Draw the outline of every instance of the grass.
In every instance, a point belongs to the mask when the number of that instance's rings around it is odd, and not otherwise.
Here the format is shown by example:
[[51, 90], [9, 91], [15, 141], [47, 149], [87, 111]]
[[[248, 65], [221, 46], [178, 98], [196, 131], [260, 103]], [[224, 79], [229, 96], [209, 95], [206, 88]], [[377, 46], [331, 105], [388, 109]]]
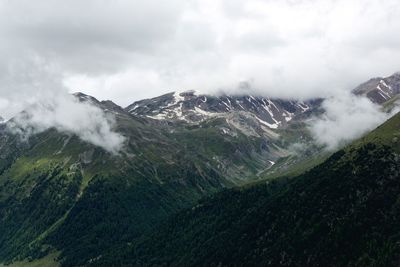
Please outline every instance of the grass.
[[36, 243], [40, 244], [48, 235], [54, 231], [64, 222], [68, 215], [70, 211], [69, 209], [64, 215], [53, 224], [41, 234], [34, 240], [29, 244], [29, 246], [33, 246]]
[[387, 145], [393, 148], [396, 152], [400, 152], [400, 113], [397, 113], [385, 123], [377, 128], [367, 135], [353, 143], [354, 146], [359, 147], [366, 143], [376, 142], [375, 143]]
[[[301, 160], [292, 164], [289, 168], [285, 169], [282, 171], [270, 172], [262, 178], [264, 179], [262, 180], [269, 180], [274, 179], [280, 177], [288, 177], [288, 178], [297, 176], [312, 168], [325, 161], [331, 154], [332, 153], [327, 152], [325, 153], [321, 153], [315, 156]], [[281, 159], [284, 161], [288, 158], [284, 158], [286, 159]]]
[[0, 264], [0, 267], [59, 267], [60, 265], [56, 260], [60, 253], [58, 252], [54, 252], [42, 258], [33, 260], [31, 261], [27, 260], [19, 261], [14, 262], [8, 265]]
[[19, 180], [24, 178], [24, 177], [33, 173], [33, 172], [41, 170], [46, 169], [51, 166], [51, 165], [54, 161], [53, 159], [45, 158], [47, 157], [37, 158], [32, 158], [22, 157], [16, 160], [16, 161], [10, 169], [7, 175], [15, 180]]
[[391, 111], [396, 105], [400, 99], [400, 95], [397, 95], [395, 96], [383, 104], [383, 110], [386, 111]]

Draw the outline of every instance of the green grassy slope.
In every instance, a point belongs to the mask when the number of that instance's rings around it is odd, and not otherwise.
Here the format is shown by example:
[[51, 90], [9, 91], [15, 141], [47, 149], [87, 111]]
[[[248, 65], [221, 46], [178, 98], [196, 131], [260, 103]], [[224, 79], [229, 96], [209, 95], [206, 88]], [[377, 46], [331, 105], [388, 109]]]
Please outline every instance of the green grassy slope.
[[49, 267], [58, 267], [61, 265], [57, 262], [57, 258], [59, 253], [51, 253], [46, 256], [39, 259], [30, 260], [24, 259], [26, 260], [16, 261], [9, 265], [6, 265], [0, 264], [0, 267]]
[[149, 236], [110, 249], [107, 253], [91, 262], [95, 266], [127, 265], [132, 266], [335, 266], [397, 266], [400, 258], [400, 144], [400, 114], [398, 114], [366, 136], [334, 154], [321, 164], [294, 179], [261, 184], [245, 189], [232, 189], [203, 200], [195, 207], [180, 213]]
[[[246, 136], [240, 133], [234, 136], [222, 135], [220, 129], [210, 121], [194, 128], [183, 125], [170, 127], [125, 114], [117, 115], [116, 130], [126, 137], [125, 149], [118, 155], [113, 155], [80, 140], [76, 136], [59, 133], [53, 129], [32, 137], [26, 142], [21, 142], [14, 136], [4, 132], [0, 136], [0, 262], [9, 263], [39, 258], [59, 250], [59, 261], [65, 266], [74, 266], [87, 263], [113, 245], [127, 242], [153, 230], [157, 225], [182, 209], [190, 207], [200, 199], [223, 189], [246, 181], [245, 177], [252, 177], [266, 161], [259, 138]], [[227, 166], [232, 167], [233, 171], [227, 171]]]

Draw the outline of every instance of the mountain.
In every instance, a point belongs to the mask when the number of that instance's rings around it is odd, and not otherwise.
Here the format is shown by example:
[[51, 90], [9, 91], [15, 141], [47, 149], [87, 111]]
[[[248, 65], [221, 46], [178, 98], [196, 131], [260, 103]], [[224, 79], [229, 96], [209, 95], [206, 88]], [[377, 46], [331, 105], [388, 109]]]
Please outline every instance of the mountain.
[[371, 79], [355, 88], [353, 91], [355, 95], [364, 95], [368, 97], [371, 101], [375, 103], [382, 104], [394, 98], [398, 99], [398, 95], [400, 94], [400, 73], [396, 73], [386, 78], [379, 77]]
[[214, 117], [225, 117], [229, 114], [235, 113], [246, 112], [252, 115], [262, 124], [273, 129], [284, 126], [296, 116], [318, 106], [321, 102], [320, 99], [303, 102], [301, 101], [293, 101], [278, 99], [273, 99], [249, 95], [239, 96], [227, 96], [229, 95], [215, 96], [201, 94], [195, 91], [188, 91], [184, 92], [176, 92], [163, 95], [155, 98], [137, 101], [124, 109], [132, 114], [162, 120], [178, 120], [188, 122], [196, 122], [205, 120]]
[[[51, 129], [23, 140], [7, 130], [7, 123], [1, 126], [0, 141], [0, 262], [9, 263], [25, 259], [38, 258], [56, 253], [64, 266], [74, 266], [84, 264], [106, 251], [109, 247], [141, 236], [145, 233], [154, 231], [155, 227], [174, 214], [193, 205], [200, 199], [226, 188], [240, 185], [258, 179], [257, 174], [270, 168], [277, 159], [288, 155], [287, 147], [290, 139], [281, 140], [279, 132], [272, 132], [260, 126], [257, 119], [246, 114], [239, 114], [230, 122], [223, 118], [216, 117], [193, 124], [168, 124], [149, 118], [133, 115], [110, 101], [99, 101], [93, 97], [77, 92], [78, 100], [98, 107], [115, 117], [115, 130], [126, 138], [125, 149], [118, 155], [113, 155], [100, 148], [80, 140], [78, 136]], [[280, 131], [288, 136], [296, 130], [289, 128]]]
[[[281, 128], [287, 126], [292, 119], [302, 114], [309, 114], [319, 108], [323, 99], [313, 99], [306, 101], [288, 100], [248, 95], [221, 95], [217, 96], [213, 95], [202, 94], [196, 91], [185, 91], [183, 92], [173, 92], [154, 98], [137, 101], [126, 107], [125, 111], [137, 116], [146, 117], [158, 120], [179, 121], [190, 123], [194, 123], [216, 117], [227, 117], [227, 114], [244, 113], [252, 115], [262, 124], [272, 129]], [[392, 75], [384, 78], [380, 77], [374, 78], [356, 87], [352, 92], [356, 95], [365, 96], [375, 103], [383, 105], [385, 103], [394, 99], [397, 100], [400, 93], [400, 73], [396, 73]]]
[[374, 131], [347, 147], [338, 151], [321, 164], [299, 176], [291, 179], [279, 179], [271, 182], [243, 188], [227, 190], [205, 199], [192, 208], [182, 212], [172, 218], [155, 232], [141, 239], [120, 245], [92, 262], [92, 266], [109, 266], [117, 261], [119, 265], [142, 266], [297, 266], [398, 266], [400, 258], [400, 230], [399, 226], [400, 214], [400, 112]]
[[[195, 125], [202, 122], [219, 118], [219, 125], [223, 131], [228, 128], [232, 131], [240, 132], [246, 135], [256, 136], [264, 139], [267, 144], [276, 137], [281, 142], [273, 144], [278, 145], [280, 153], [272, 153], [269, 158], [273, 165], [263, 171], [258, 172], [258, 176], [262, 174], [271, 174], [271, 176], [279, 176], [279, 173], [286, 173], [296, 165], [297, 173], [319, 162], [318, 158], [324, 158], [327, 153], [321, 153], [321, 147], [315, 144], [308, 130], [309, 120], [324, 113], [322, 105], [323, 99], [318, 98], [305, 101], [288, 100], [248, 95], [212, 95], [202, 94], [196, 91], [187, 91], [185, 92], [173, 92], [154, 98], [137, 101], [126, 107], [125, 111], [133, 115], [172, 125], [181, 124], [190, 124]], [[400, 94], [400, 74], [396, 73], [387, 77], [374, 78], [358, 86], [352, 91], [354, 95], [367, 97], [373, 102], [382, 106], [383, 111], [390, 111], [399, 104]], [[293, 153], [293, 147], [299, 145], [305, 149], [300, 154]]]
[[[248, 183], [264, 183], [271, 173], [276, 177], [286, 173], [302, 172], [324, 161], [327, 154], [314, 144], [307, 127], [307, 120], [322, 112], [319, 99], [302, 102], [251, 96], [214, 96], [202, 95], [194, 92], [168, 94], [157, 98], [140, 101], [124, 109], [111, 101], [100, 101], [93, 97], [80, 93], [73, 94], [81, 102], [96, 106], [115, 118], [114, 130], [125, 137], [124, 149], [117, 155], [111, 154], [101, 148], [83, 141], [76, 135], [51, 129], [32, 135], [25, 140], [6, 129], [11, 121], [0, 123], [0, 262], [7, 263], [45, 265], [79, 266], [109, 264], [114, 254], [116, 261], [110, 265], [118, 265], [125, 258], [140, 265], [131, 255], [130, 246], [139, 249], [139, 240], [147, 250], [152, 238], [159, 238], [160, 246], [164, 246], [164, 223], [168, 221], [182, 228], [180, 215], [189, 212], [187, 220], [191, 220], [190, 210], [199, 211], [196, 207], [199, 200], [212, 201], [212, 196], [225, 206], [240, 214], [244, 212], [237, 203], [232, 192], [246, 192]], [[160, 249], [160, 254], [145, 253], [137, 259], [147, 263], [150, 256], [157, 260], [167, 251]], [[247, 209], [258, 208], [259, 201], [263, 201], [264, 190], [247, 204]], [[293, 153], [294, 144], [303, 144], [305, 148], [300, 152]], [[287, 184], [284, 178], [271, 183], [279, 185], [276, 190]], [[210, 214], [211, 218], [228, 218]], [[171, 229], [173, 234], [180, 240], [175, 230]], [[221, 211], [221, 216], [226, 216], [225, 211]], [[236, 217], [231, 217], [231, 222], [235, 222]], [[242, 189], [226, 190], [238, 187]], [[189, 231], [188, 238], [193, 237]]]

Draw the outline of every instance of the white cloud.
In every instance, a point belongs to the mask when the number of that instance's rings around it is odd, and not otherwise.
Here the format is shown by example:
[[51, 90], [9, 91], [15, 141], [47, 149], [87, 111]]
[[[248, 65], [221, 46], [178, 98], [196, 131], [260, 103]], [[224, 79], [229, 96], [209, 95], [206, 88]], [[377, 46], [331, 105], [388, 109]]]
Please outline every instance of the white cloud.
[[22, 61], [10, 61], [8, 67], [4, 69], [0, 76], [0, 81], [3, 85], [0, 89], [1, 94], [0, 99], [0, 108], [3, 116], [7, 119], [14, 117], [8, 124], [10, 130], [19, 133], [24, 139], [32, 134], [41, 132], [50, 128], [54, 128], [60, 131], [75, 134], [83, 140], [103, 148], [111, 153], [116, 154], [123, 148], [124, 137], [112, 130], [114, 121], [112, 117], [108, 116], [98, 107], [77, 101], [60, 82], [62, 80], [58, 71], [54, 66], [38, 58]]
[[258, 94], [274, 97], [297, 98], [322, 97], [342, 94], [370, 77], [388, 75], [399, 70], [400, 54], [400, 16], [400, 5], [397, 0], [225, 0], [151, 0], [147, 1], [131, 0], [93, 0], [83, 1], [41, 0], [37, 1], [23, 0], [8, 1], [0, 0], [0, 74], [0, 116], [9, 117], [45, 96], [49, 98], [79, 90], [102, 99], [111, 99], [122, 105], [127, 105], [136, 100], [176, 90], [195, 89], [207, 92], [223, 89], [229, 93], [241, 91], [237, 84], [246, 80]]
[[175, 0], [168, 1], [152, 0], [145, 1], [105, 0], [90, 0], [86, 1], [72, 0], [67, 2], [60, 0], [42, 0], [33, 2], [28, 0], [6, 1], [2, 0], [0, 7], [0, 35], [9, 42], [8, 49], [12, 48], [29, 52], [35, 55], [46, 59], [60, 66], [62, 72], [99, 74], [117, 71], [124, 67], [133, 60], [135, 54], [156, 53], [168, 39], [172, 37], [175, 30], [182, 4]]
[[[237, 84], [242, 81], [250, 81], [258, 93], [277, 97], [298, 97], [305, 98], [330, 95], [334, 92], [351, 89], [361, 82], [371, 77], [389, 75], [399, 70], [400, 54], [399, 37], [393, 33], [400, 31], [399, 4], [395, 1], [386, 0], [320, 1], [316, 0], [294, 1], [230, 1], [191, 1], [177, 14], [178, 20], [175, 25], [175, 31], [171, 32], [169, 38], [161, 40], [162, 44], [150, 53], [142, 53], [133, 57], [132, 61], [115, 73], [99, 76], [87, 74], [86, 79], [97, 86], [87, 88], [87, 92], [111, 98], [124, 105], [135, 99], [153, 96], [169, 91], [185, 89], [196, 89], [204, 91], [213, 91], [223, 88], [232, 92], [237, 90]], [[71, 83], [82, 74], [70, 74], [68, 86], [72, 88], [79, 87], [79, 83]]]
[[1, 70], [11, 58], [24, 59], [38, 57], [56, 67], [61, 78], [71, 91], [81, 90], [103, 99], [110, 99], [124, 105], [144, 97], [156, 96], [169, 91], [187, 89], [211, 91], [222, 88], [234, 91], [240, 81], [250, 81], [257, 92], [266, 95], [278, 97], [299, 97], [304, 98], [330, 95], [334, 92], [353, 88], [359, 83], [373, 76], [385, 76], [399, 70], [400, 54], [400, 37], [394, 33], [400, 32], [400, 6], [397, 0], [312, 0], [286, 1], [258, 0], [199, 0], [145, 1], [111, 0], [70, 1], [52, 0], [30, 1], [26, 0], [2, 1], [0, 5], [0, 36], [7, 41], [0, 44]]
[[326, 112], [318, 118], [315, 118], [308, 123], [315, 140], [321, 145], [325, 145], [328, 150], [333, 150], [350, 141], [360, 137], [364, 134], [373, 129], [399, 111], [398, 108], [388, 113], [382, 111], [380, 106], [373, 103], [368, 99], [364, 97], [355, 96], [345, 92], [344, 94], [329, 98], [323, 102], [322, 106]]
[[49, 98], [45, 98], [26, 108], [24, 112], [19, 114], [7, 123], [8, 129], [13, 132], [18, 134], [24, 139], [33, 134], [39, 133], [49, 129], [54, 128], [61, 132], [76, 134], [82, 140], [100, 147], [113, 154], [118, 154], [123, 147], [124, 137], [112, 130], [114, 123], [113, 117], [107, 115], [100, 109], [90, 104], [81, 102], [72, 96], [65, 94], [60, 94], [55, 97]]

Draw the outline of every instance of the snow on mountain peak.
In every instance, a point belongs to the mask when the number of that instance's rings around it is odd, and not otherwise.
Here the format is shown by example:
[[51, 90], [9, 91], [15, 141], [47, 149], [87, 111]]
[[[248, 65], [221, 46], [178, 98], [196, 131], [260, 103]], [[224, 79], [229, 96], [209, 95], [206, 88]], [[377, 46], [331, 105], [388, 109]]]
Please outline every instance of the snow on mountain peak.
[[202, 94], [197, 91], [184, 91], [180, 92], [175, 92], [163, 95], [155, 98], [138, 101], [128, 106], [125, 110], [135, 115], [147, 117], [154, 119], [161, 120], [184, 121], [188, 123], [197, 123], [202, 121], [211, 117], [223, 117], [232, 112], [246, 112], [255, 116], [260, 124], [272, 129], [276, 129], [287, 124], [295, 115], [303, 113], [311, 108], [312, 102], [308, 103], [261, 97], [251, 95], [233, 96], [223, 95], [217, 96]]

